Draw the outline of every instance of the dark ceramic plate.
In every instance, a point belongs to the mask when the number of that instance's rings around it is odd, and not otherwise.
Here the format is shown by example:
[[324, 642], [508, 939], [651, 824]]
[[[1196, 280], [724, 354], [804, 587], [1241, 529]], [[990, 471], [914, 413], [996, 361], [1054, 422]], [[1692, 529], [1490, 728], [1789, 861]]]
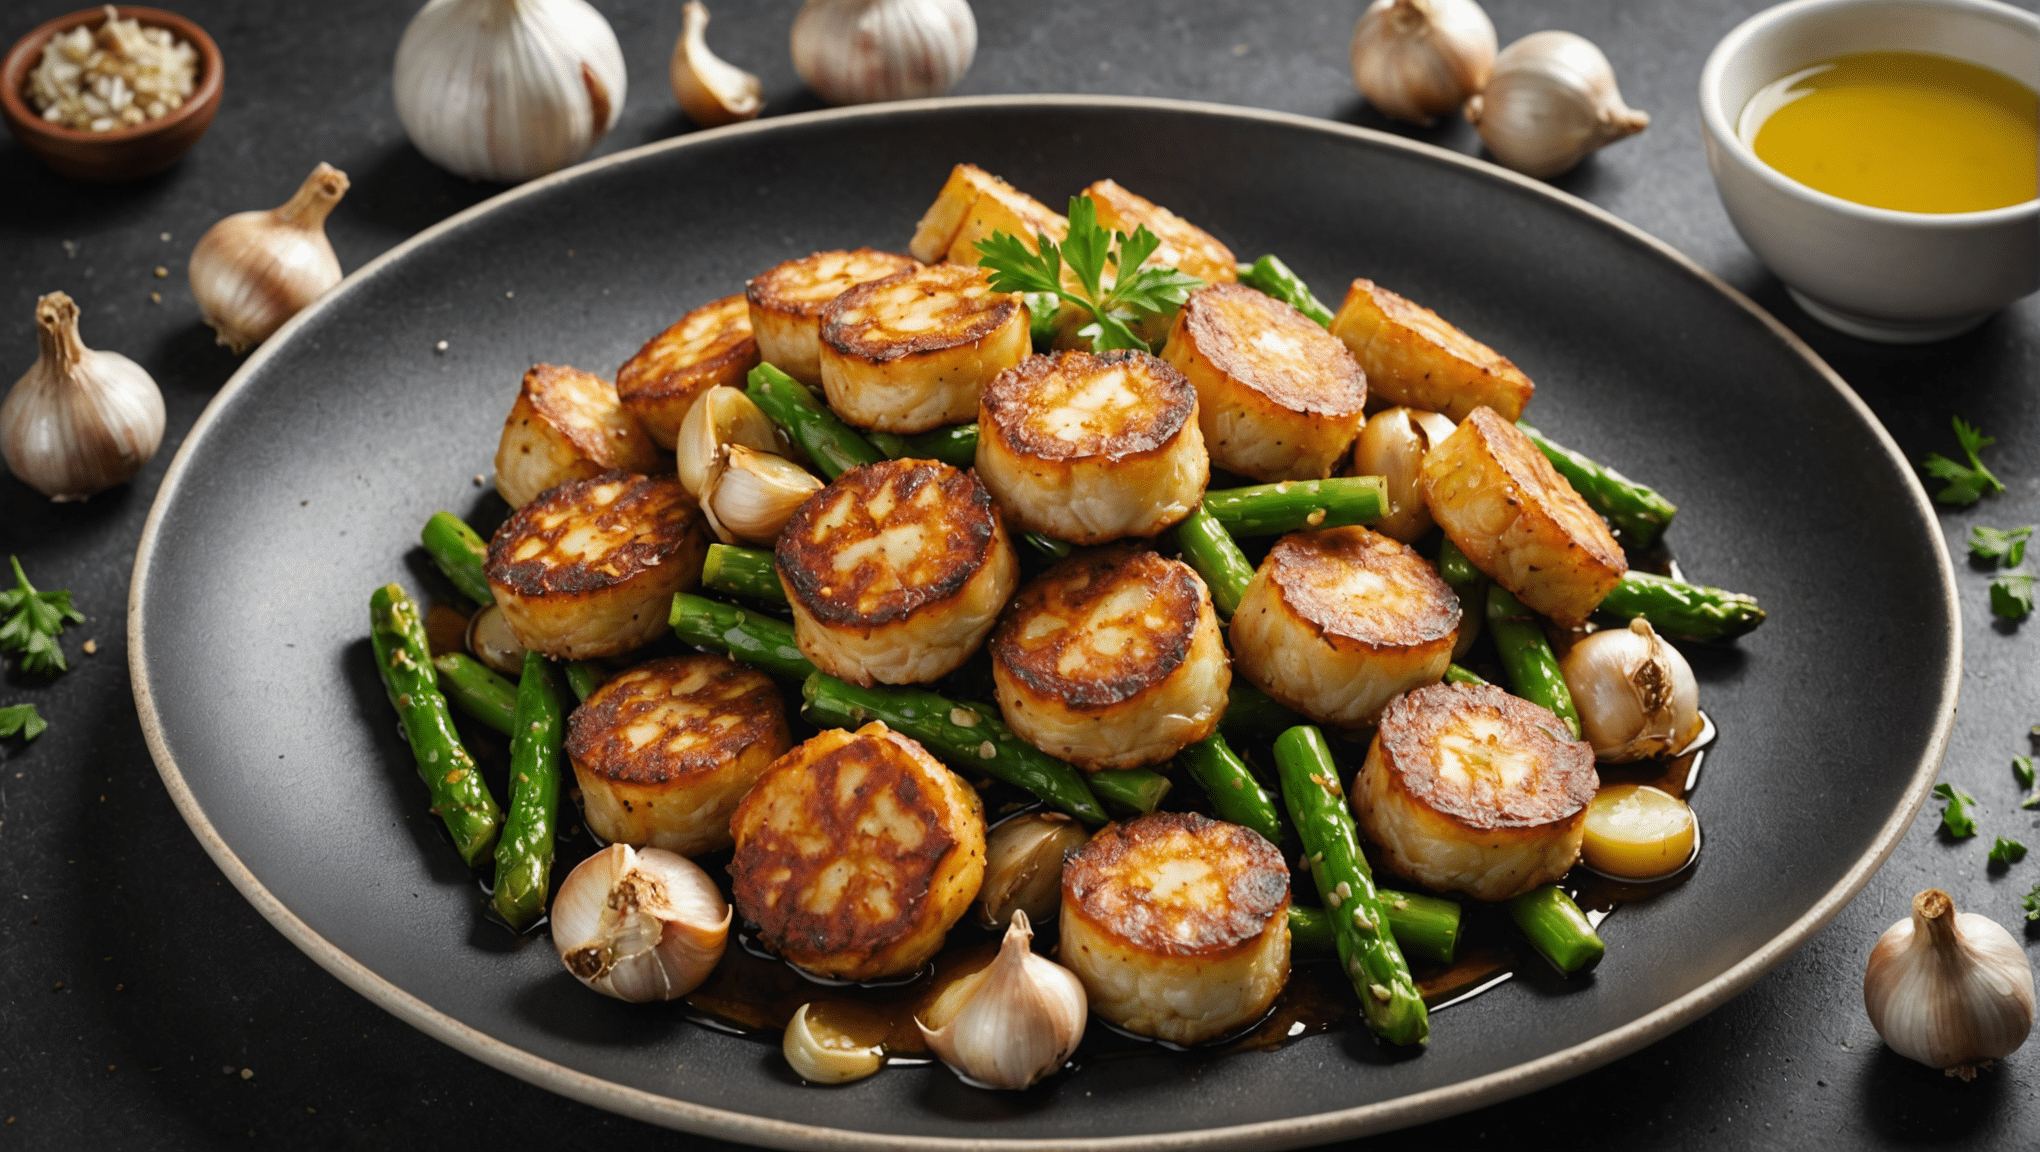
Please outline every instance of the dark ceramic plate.
[[[1145, 100], [1005, 98], [922, 103], [798, 116], [665, 142], [533, 183], [445, 222], [365, 267], [264, 346], [217, 397], [169, 469], [139, 549], [132, 588], [132, 678], [153, 753], [182, 812], [223, 870], [276, 926], [342, 981], [444, 1042], [546, 1088], [662, 1124], [782, 1146], [879, 1147], [1027, 1139], [1080, 1147], [1286, 1146], [1412, 1123], [1524, 1092], [1616, 1058], [1714, 1008], [1806, 940], [1859, 889], [1896, 842], [1927, 791], [1953, 719], [1959, 658], [1951, 573], [1926, 498], [1889, 437], [1842, 382], [1768, 315], [1658, 242], [1544, 185], [1407, 140], [1293, 116]], [[1437, 1016], [1428, 1052], [1392, 1059], [1358, 1030], [1308, 1038], [1273, 1053], [1202, 1059], [1168, 1054], [1093, 1063], [1027, 1094], [981, 1093], [938, 1068], [899, 1069], [835, 1091], [802, 1088], [772, 1047], [686, 1025], [672, 1009], [614, 1004], [576, 986], [542, 939], [520, 949], [479, 917], [469, 875], [437, 834], [372, 667], [365, 635], [367, 593], [392, 578], [420, 586], [416, 531], [434, 509], [470, 507], [520, 373], [538, 359], [609, 371], [678, 315], [776, 262], [823, 247], [902, 247], [953, 162], [979, 163], [1053, 203], [1107, 175], [1202, 224], [1244, 256], [1278, 252], [1325, 293], [1362, 273], [1421, 301], [1510, 356], [1540, 384], [1531, 415], [1552, 436], [1651, 481], [1683, 507], [1669, 538], [1692, 578], [1758, 594], [1771, 622], [1736, 647], [1695, 653], [1704, 702], [1723, 731], [1696, 802], [1709, 844], [1694, 881], [1609, 921], [1607, 963], [1570, 984], [1533, 973]]]

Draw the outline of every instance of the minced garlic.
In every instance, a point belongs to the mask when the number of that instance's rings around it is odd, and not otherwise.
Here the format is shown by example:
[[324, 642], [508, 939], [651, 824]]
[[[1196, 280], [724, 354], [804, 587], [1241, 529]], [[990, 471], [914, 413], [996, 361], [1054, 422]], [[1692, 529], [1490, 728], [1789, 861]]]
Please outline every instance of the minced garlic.
[[77, 130], [106, 131], [133, 126], [164, 115], [180, 106], [195, 90], [198, 55], [194, 47], [162, 28], [142, 27], [136, 19], [121, 19], [111, 5], [105, 8], [106, 20], [95, 33], [83, 25], [51, 38], [36, 69], [29, 75], [28, 92], [44, 120]]

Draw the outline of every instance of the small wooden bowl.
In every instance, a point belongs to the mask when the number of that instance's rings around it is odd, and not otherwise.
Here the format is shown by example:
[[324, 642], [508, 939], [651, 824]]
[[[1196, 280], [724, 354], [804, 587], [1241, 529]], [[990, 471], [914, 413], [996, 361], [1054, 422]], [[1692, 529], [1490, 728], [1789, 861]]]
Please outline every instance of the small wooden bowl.
[[176, 161], [207, 132], [223, 94], [223, 63], [219, 49], [207, 33], [186, 18], [157, 8], [116, 6], [119, 16], [134, 19], [145, 26], [162, 28], [195, 47], [199, 56], [195, 91], [182, 105], [161, 117], [137, 125], [100, 132], [72, 129], [43, 120], [26, 95], [27, 77], [40, 62], [45, 45], [54, 36], [84, 24], [96, 26], [104, 21], [104, 8], [87, 9], [45, 22], [18, 41], [0, 64], [0, 111], [16, 138], [60, 174], [92, 182], [119, 182], [158, 172]]

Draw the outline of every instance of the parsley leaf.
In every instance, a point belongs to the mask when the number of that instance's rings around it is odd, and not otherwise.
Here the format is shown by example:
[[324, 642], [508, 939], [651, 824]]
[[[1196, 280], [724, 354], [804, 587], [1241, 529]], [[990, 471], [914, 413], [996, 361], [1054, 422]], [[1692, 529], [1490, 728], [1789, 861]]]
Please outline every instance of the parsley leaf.
[[2034, 787], [2036, 776], [2034, 764], [2031, 757], [2016, 754], [2012, 759], [2012, 769], [2017, 780], [2021, 787], [2030, 788]]
[[1952, 837], [1958, 839], [1973, 837], [1976, 833], [1975, 821], [1968, 808], [1976, 803], [1975, 799], [1959, 788], [1949, 783], [1940, 783], [1933, 790], [1932, 795], [1947, 801], [1942, 816], [1942, 828]]
[[[1168, 314], [1205, 282], [1168, 266], [1142, 266], [1160, 247], [1162, 241], [1142, 225], [1132, 235], [1103, 228], [1097, 223], [1096, 204], [1080, 195], [1070, 200], [1067, 235], [1060, 244], [1038, 233], [1033, 251], [1023, 239], [1001, 231], [976, 245], [995, 291], [1049, 295], [1089, 312], [1093, 320], [1077, 331], [1098, 351], [1121, 349], [1151, 350], [1132, 326], [1145, 313]], [[1105, 280], [1109, 268], [1113, 276], [1109, 286]], [[1030, 312], [1038, 301], [1029, 300]]]
[[47, 727], [47, 722], [38, 714], [34, 704], [27, 703], [0, 708], [0, 738], [9, 737], [19, 734], [26, 740], [31, 740], [40, 735]]
[[1988, 863], [2007, 865], [2016, 863], [2023, 859], [2028, 850], [2022, 843], [2002, 837], [1997, 837], [1988, 854]]
[[1981, 496], [2005, 492], [2005, 485], [1984, 466], [1979, 457], [1980, 450], [1995, 443], [1995, 439], [1983, 435], [1973, 426], [1958, 417], [1952, 417], [1952, 426], [1970, 464], [1965, 466], [1938, 453], [1931, 453], [1922, 460], [1922, 467], [1931, 477], [1948, 482], [1948, 486], [1933, 496], [1936, 501], [1961, 506], [1973, 505]]
[[2022, 573], [2001, 573], [1992, 580], [1990, 591], [1992, 612], [1999, 617], [2009, 619], [2023, 619], [2034, 610], [2033, 575]]
[[2026, 918], [2030, 921], [2040, 921], [2040, 884], [2036, 884], [2028, 894], [2021, 898], [2021, 905], [2026, 911]]
[[0, 590], [0, 652], [20, 654], [22, 669], [28, 672], [53, 675], [67, 671], [67, 665], [57, 638], [67, 623], [82, 623], [86, 618], [72, 606], [70, 591], [39, 592], [28, 581], [17, 558], [10, 557], [17, 588]]
[[1971, 528], [1968, 548], [1974, 557], [1981, 560], [1998, 561], [2008, 568], [2015, 567], [2022, 563], [2027, 542], [2035, 530], [2034, 525], [2002, 530], [1979, 525]]

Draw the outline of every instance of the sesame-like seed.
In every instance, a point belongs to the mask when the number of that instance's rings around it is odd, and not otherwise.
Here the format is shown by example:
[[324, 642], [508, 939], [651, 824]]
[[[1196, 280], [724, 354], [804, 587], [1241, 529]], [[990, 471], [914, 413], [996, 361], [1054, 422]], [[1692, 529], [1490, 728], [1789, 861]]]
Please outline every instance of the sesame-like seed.
[[1339, 896], [1343, 899], [1350, 899], [1352, 896], [1352, 890], [1350, 882], [1341, 880], [1337, 886], [1336, 890]]
[[1337, 910], [1340, 906], [1342, 902], [1342, 897], [1336, 889], [1326, 894], [1326, 903], [1333, 910]]
[[1378, 1000], [1385, 1003], [1391, 999], [1391, 994], [1388, 988], [1378, 983], [1374, 983], [1369, 986], [1370, 993]]
[[978, 747], [978, 754], [980, 758], [988, 760], [997, 757], [997, 750], [994, 744], [990, 741], [985, 741]]
[[1356, 927], [1364, 931], [1373, 931], [1375, 927], [1374, 923], [1367, 915], [1363, 904], [1355, 907], [1353, 915], [1353, 920]]
[[957, 726], [967, 728], [976, 726], [979, 719], [978, 715], [970, 710], [959, 707], [951, 709], [950, 718], [951, 722]]
[[1322, 524], [1326, 517], [1327, 513], [1327, 509], [1323, 508], [1319, 508], [1312, 511], [1306, 518], [1307, 525], [1314, 528]]

